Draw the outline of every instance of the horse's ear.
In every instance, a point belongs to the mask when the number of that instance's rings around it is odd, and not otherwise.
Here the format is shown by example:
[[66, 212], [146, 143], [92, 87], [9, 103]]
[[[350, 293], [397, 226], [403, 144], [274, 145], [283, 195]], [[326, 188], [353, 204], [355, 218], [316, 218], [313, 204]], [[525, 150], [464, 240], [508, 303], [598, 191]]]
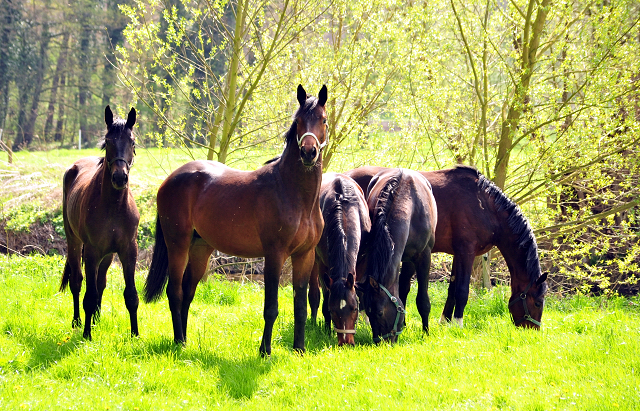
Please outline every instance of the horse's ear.
[[357, 292], [364, 293], [367, 285], [367, 283], [366, 281], [362, 283], [358, 282], [357, 281], [354, 285]]
[[136, 112], [135, 108], [132, 107], [128, 115], [126, 125], [127, 128], [132, 129], [135, 124], [136, 120]]
[[378, 283], [373, 277], [369, 276], [369, 282], [370, 286], [374, 288], [375, 290], [379, 290], [379, 285]]
[[353, 274], [351, 273], [349, 273], [347, 277], [347, 286], [349, 289], [353, 289], [354, 287], [355, 279]]
[[113, 123], [113, 114], [111, 110], [109, 105], [107, 105], [105, 109], [105, 122], [108, 129]]
[[324, 84], [320, 91], [318, 97], [318, 105], [321, 105], [319, 106], [324, 107], [327, 101], [327, 86], [325, 85]]
[[536, 281], [536, 285], [538, 286], [545, 282], [547, 280], [548, 274], [546, 271], [545, 273], [540, 276]]
[[300, 106], [304, 106], [305, 102], [306, 102], [307, 94], [305, 90], [301, 84], [299, 84], [297, 90], [297, 99], [300, 105]]
[[323, 280], [325, 284], [326, 287], [330, 289], [331, 288], [333, 283], [333, 279], [326, 273], [323, 273]]

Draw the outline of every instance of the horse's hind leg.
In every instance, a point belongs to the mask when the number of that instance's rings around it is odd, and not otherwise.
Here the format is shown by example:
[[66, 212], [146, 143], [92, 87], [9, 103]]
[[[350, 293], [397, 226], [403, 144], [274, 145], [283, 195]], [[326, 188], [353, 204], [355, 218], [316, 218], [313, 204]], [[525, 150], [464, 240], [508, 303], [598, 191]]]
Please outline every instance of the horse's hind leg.
[[68, 284], [72, 294], [74, 310], [72, 324], [72, 328], [77, 328], [81, 326], [82, 322], [80, 316], [80, 294], [83, 278], [81, 262], [82, 254], [82, 243], [72, 238], [67, 233], [68, 245], [68, 250], [61, 288], [62, 290]]
[[453, 313], [455, 306], [455, 294], [456, 268], [456, 255], [453, 259], [452, 270], [450, 276], [448, 288], [447, 297], [444, 307], [443, 312], [440, 319], [440, 323], [443, 324], [450, 323]]
[[[125, 289], [123, 295], [125, 300], [125, 304], [129, 313], [130, 318], [131, 332], [131, 336], [138, 336], [139, 334], [138, 330], [137, 311], [139, 303], [139, 299], [135, 283], [135, 271], [137, 259], [137, 254], [138, 250], [136, 240], [133, 240], [124, 251], [118, 253], [120, 260], [122, 264], [125, 283]], [[106, 283], [106, 272], [105, 274], [105, 285]]]
[[308, 295], [309, 303], [311, 311], [311, 317], [315, 324], [320, 303], [319, 265], [317, 259], [314, 263], [309, 282], [309, 290]]
[[463, 314], [468, 300], [469, 292], [469, 286], [472, 268], [475, 255], [472, 253], [466, 253], [454, 257], [454, 261], [455, 281], [452, 283], [453, 287], [450, 287], [450, 296], [451, 294], [451, 288], [453, 288], [453, 293], [455, 300], [455, 308], [453, 314], [453, 323], [461, 327], [463, 326]]
[[104, 257], [100, 264], [98, 269], [97, 286], [97, 305], [93, 320], [94, 325], [100, 319], [101, 311], [101, 305], [104, 291], [106, 287], [107, 281], [107, 271], [110, 266], [113, 259], [113, 254], [109, 254]]
[[292, 283], [294, 294], [294, 342], [293, 346], [294, 350], [301, 352], [305, 352], [305, 328], [307, 316], [307, 291], [310, 275], [315, 259], [315, 248], [311, 249], [301, 254], [292, 255], [292, 266], [293, 270]]
[[183, 334], [186, 343], [188, 316], [189, 308], [194, 298], [196, 289], [198, 284], [204, 275], [208, 266], [209, 258], [214, 249], [207, 244], [202, 240], [196, 240], [189, 250], [189, 261], [182, 280], [182, 287], [183, 295], [181, 315]]
[[423, 329], [428, 335], [429, 332], [429, 323], [428, 323], [431, 307], [431, 305], [428, 293], [429, 278], [429, 274], [431, 262], [431, 251], [427, 248], [416, 262], [417, 284], [418, 287], [416, 301], [417, 307], [422, 319]]
[[401, 271], [399, 279], [399, 296], [405, 308], [407, 305], [407, 297], [410, 291], [411, 285], [411, 280], [413, 276], [416, 271], [415, 265], [410, 261], [403, 261]]

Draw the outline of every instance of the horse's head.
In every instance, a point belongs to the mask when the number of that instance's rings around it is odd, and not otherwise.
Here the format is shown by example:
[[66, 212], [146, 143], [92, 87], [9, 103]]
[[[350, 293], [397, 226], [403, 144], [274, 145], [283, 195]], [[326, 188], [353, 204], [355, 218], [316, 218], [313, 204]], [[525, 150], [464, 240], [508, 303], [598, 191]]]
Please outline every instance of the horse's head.
[[324, 84], [317, 97], [308, 96], [302, 85], [299, 85], [297, 91], [297, 99], [300, 105], [295, 115], [295, 122], [297, 143], [300, 150], [300, 157], [303, 164], [308, 167], [314, 167], [320, 157], [321, 151], [327, 143], [327, 117], [325, 106], [327, 99], [327, 88]]
[[365, 282], [357, 284], [357, 288], [363, 293], [363, 304], [371, 325], [374, 342], [378, 343], [383, 340], [387, 340], [391, 342], [396, 342], [398, 334], [402, 332], [405, 319], [405, 309], [400, 299], [392, 295], [390, 291], [372, 277], [368, 276]]
[[353, 274], [349, 273], [346, 279], [342, 278], [335, 280], [325, 274], [324, 282], [329, 290], [328, 306], [338, 339], [338, 345], [341, 346], [344, 344], [355, 345], [354, 337], [359, 308], [358, 299], [355, 288], [355, 278]]
[[113, 113], [108, 105], [105, 109], [105, 122], [107, 126], [107, 133], [104, 138], [100, 143], [100, 147], [106, 151], [104, 161], [108, 171], [111, 176], [111, 183], [115, 189], [121, 190], [127, 188], [129, 171], [133, 163], [135, 152], [135, 139], [132, 133], [132, 129], [136, 121], [136, 111], [133, 107], [129, 113], [126, 122], [121, 119], [114, 120]]
[[515, 325], [527, 328], [539, 329], [541, 325], [541, 319], [544, 307], [544, 301], [547, 290], [547, 273], [545, 273], [536, 280], [532, 282], [515, 281], [512, 277], [512, 295], [509, 301], [509, 311], [511, 312]]

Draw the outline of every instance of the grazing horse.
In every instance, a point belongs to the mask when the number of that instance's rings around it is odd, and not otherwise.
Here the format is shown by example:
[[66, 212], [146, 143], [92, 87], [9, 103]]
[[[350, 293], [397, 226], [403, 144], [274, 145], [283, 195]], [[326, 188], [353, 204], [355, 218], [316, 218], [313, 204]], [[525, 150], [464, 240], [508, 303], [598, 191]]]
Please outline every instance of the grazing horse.
[[260, 350], [261, 355], [270, 355], [273, 325], [278, 315], [278, 287], [282, 266], [287, 257], [291, 256], [293, 270], [294, 310], [294, 350], [304, 351], [304, 333], [307, 314], [307, 288], [314, 261], [314, 249], [321, 237], [323, 222], [318, 200], [322, 174], [322, 149], [326, 144], [326, 116], [327, 87], [323, 86], [317, 98], [308, 95], [300, 84], [296, 92], [299, 105], [290, 128], [286, 135], [286, 144], [283, 154], [253, 172], [239, 171], [214, 161], [192, 161], [175, 170], [160, 186], [157, 196], [157, 220], [153, 257], [145, 287], [145, 301], [150, 302], [158, 299], [168, 281], [166, 292], [172, 317], [175, 343], [186, 343], [188, 312], [198, 284], [205, 272], [211, 253], [216, 249], [224, 253], [244, 257], [264, 257], [264, 274], [265, 292], [264, 315], [265, 324]]
[[323, 300], [322, 310], [325, 320], [325, 326], [329, 329], [332, 319], [338, 338], [339, 347], [344, 344], [355, 345], [354, 336], [359, 306], [355, 290], [356, 266], [360, 249], [371, 229], [369, 213], [363, 191], [352, 179], [342, 174], [326, 173], [323, 177], [320, 192], [320, 206], [325, 224], [321, 239], [316, 248], [316, 258], [310, 281], [309, 298], [311, 309], [311, 316], [315, 320], [319, 304], [320, 294], [318, 279], [322, 282]]
[[[459, 326], [463, 326], [463, 312], [468, 300], [470, 280], [474, 258], [487, 252], [494, 246], [500, 250], [507, 264], [511, 277], [512, 294], [508, 304], [516, 326], [539, 328], [547, 289], [547, 274], [541, 274], [536, 241], [530, 225], [518, 207], [496, 186], [473, 167], [459, 166], [454, 168], [421, 173], [430, 181], [438, 209], [438, 222], [436, 230], [436, 241], [432, 252], [443, 252], [454, 256], [448, 294], [440, 322], [452, 321]], [[345, 173], [354, 179], [362, 187], [368, 187], [371, 178], [385, 168], [366, 166]], [[413, 274], [411, 267], [402, 269], [401, 283], [409, 283]]]
[[132, 108], [126, 120], [115, 119], [108, 105], [105, 110], [105, 120], [108, 131], [100, 145], [105, 151], [105, 157], [88, 157], [78, 160], [65, 172], [63, 180], [63, 216], [68, 252], [60, 287], [61, 292], [69, 285], [73, 296], [74, 305], [73, 328], [79, 327], [81, 323], [79, 308], [79, 296], [82, 284], [81, 259], [85, 262], [86, 290], [83, 303], [85, 313], [84, 338], [91, 340], [91, 326], [99, 317], [103, 293], [106, 286], [106, 273], [116, 252], [123, 266], [125, 283], [124, 298], [130, 317], [132, 335], [138, 336], [137, 311], [139, 301], [134, 278], [138, 250], [137, 243], [137, 229], [139, 221], [139, 213], [128, 185], [128, 178], [135, 154], [135, 140], [132, 134], [132, 129], [136, 121], [136, 110]]
[[363, 294], [363, 305], [370, 321], [375, 343], [385, 340], [396, 342], [404, 324], [406, 298], [409, 291], [409, 284], [401, 283], [398, 272], [401, 262], [408, 267], [412, 266], [417, 273], [418, 289], [416, 304], [422, 319], [423, 330], [428, 333], [428, 319], [431, 307], [428, 295], [428, 283], [432, 249], [434, 245], [437, 216], [436, 204], [428, 181], [420, 173], [405, 169], [390, 169], [383, 170], [372, 178], [367, 188], [367, 200], [372, 226], [366, 260], [365, 279], [358, 279], [357, 287]]

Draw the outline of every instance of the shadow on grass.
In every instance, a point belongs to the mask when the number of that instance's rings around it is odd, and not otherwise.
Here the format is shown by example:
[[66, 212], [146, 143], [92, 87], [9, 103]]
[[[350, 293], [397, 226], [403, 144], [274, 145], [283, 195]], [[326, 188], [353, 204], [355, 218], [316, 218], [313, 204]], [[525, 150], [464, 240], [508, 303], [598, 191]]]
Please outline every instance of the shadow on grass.
[[26, 348], [30, 355], [27, 363], [17, 363], [9, 361], [7, 366], [14, 369], [26, 368], [27, 369], [46, 369], [54, 365], [75, 352], [83, 340], [81, 334], [76, 332], [61, 338], [59, 335], [42, 335], [17, 327], [10, 323], [4, 325], [3, 333], [15, 339], [18, 343]]
[[[308, 317], [305, 327], [305, 347], [308, 354], [316, 354], [330, 347], [338, 347], [338, 342], [336, 334], [332, 329], [326, 329], [324, 319], [319, 319], [315, 321]], [[373, 345], [371, 330], [370, 326], [359, 320], [357, 327], [355, 338], [356, 345], [361, 345], [366, 346]], [[280, 333], [282, 345], [289, 347], [292, 351], [294, 332], [294, 321], [289, 321]], [[345, 347], [347, 350], [349, 347]]]
[[256, 352], [256, 356], [246, 356], [242, 358], [230, 358], [221, 356], [214, 352], [194, 349], [175, 344], [173, 340], [166, 338], [152, 340], [140, 346], [132, 352], [132, 356], [147, 355], [155, 356], [166, 355], [171, 356], [180, 361], [186, 361], [198, 364], [205, 370], [216, 370], [219, 377], [218, 385], [221, 390], [227, 392], [232, 398], [240, 400], [252, 398], [259, 387], [260, 377], [271, 370], [272, 362], [262, 358]]

